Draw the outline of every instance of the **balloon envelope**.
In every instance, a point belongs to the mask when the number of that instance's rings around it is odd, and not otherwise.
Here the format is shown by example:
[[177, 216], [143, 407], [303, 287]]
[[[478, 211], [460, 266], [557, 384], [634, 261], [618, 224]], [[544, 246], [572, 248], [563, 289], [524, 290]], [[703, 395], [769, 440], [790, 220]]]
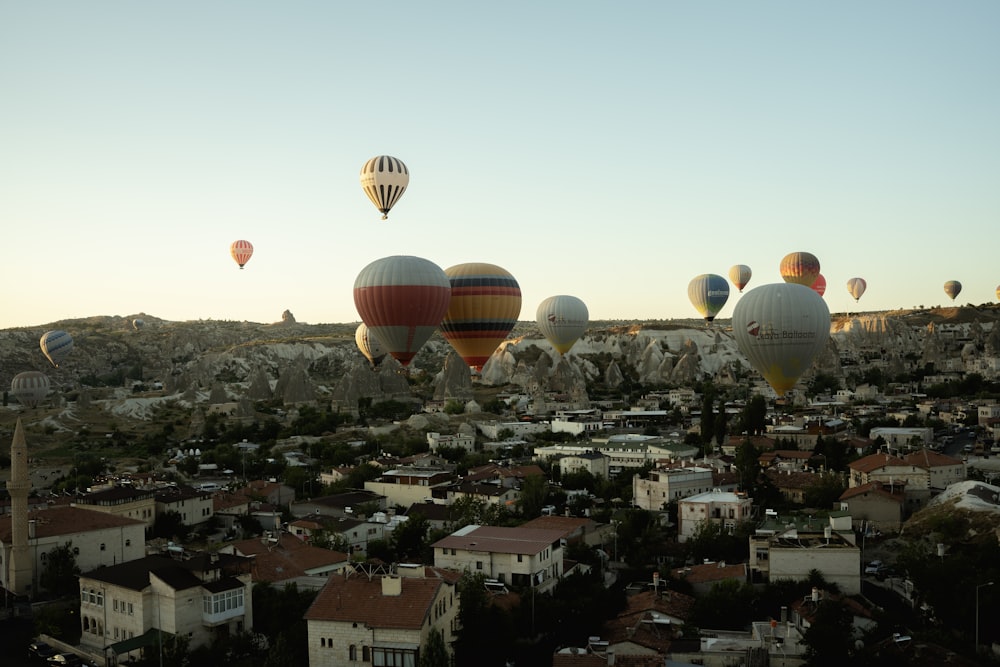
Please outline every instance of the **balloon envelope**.
[[738, 264], [731, 267], [729, 271], [729, 276], [730, 280], [741, 293], [750, 280], [752, 275], [751, 268], [746, 265]]
[[407, 188], [409, 180], [409, 173], [405, 164], [399, 159], [386, 155], [381, 155], [369, 159], [363, 166], [360, 173], [360, 183], [365, 193], [376, 207], [383, 214], [382, 219], [387, 219], [387, 215], [391, 208], [396, 204]]
[[536, 312], [536, 320], [540, 331], [545, 337], [561, 355], [569, 351], [585, 331], [589, 323], [589, 312], [583, 301], [575, 296], [563, 295], [547, 297], [539, 305]]
[[729, 295], [729, 285], [724, 277], [714, 274], [701, 274], [690, 281], [688, 288], [688, 295], [691, 302], [706, 321], [711, 322], [727, 302]]
[[799, 284], [809, 287], [814, 283], [820, 271], [820, 264], [815, 255], [807, 252], [793, 252], [785, 256], [780, 263], [780, 273], [783, 280], [787, 283]]
[[436, 330], [449, 307], [451, 290], [449, 278], [440, 267], [426, 259], [412, 256], [390, 256], [375, 261], [363, 268], [356, 279], [353, 292], [355, 304], [361, 319], [387, 352], [399, 361], [403, 366], [407, 366], [422, 346]]
[[53, 330], [42, 335], [40, 339], [40, 349], [49, 361], [56, 367], [65, 359], [72, 350], [74, 345], [72, 336], [67, 332], [60, 330]]
[[827, 285], [827, 283], [825, 278], [821, 273], [817, 275], [816, 279], [810, 287], [814, 291], [822, 297], [825, 293]]
[[809, 287], [792, 283], [763, 285], [749, 291], [735, 306], [732, 320], [734, 336], [739, 348], [754, 368], [759, 371], [779, 396], [792, 388], [826, 346], [830, 336], [830, 315], [824, 300]]
[[359, 349], [373, 367], [378, 365], [384, 357], [386, 352], [376, 337], [372, 335], [366, 324], [362, 323], [357, 327], [355, 337], [356, 343]]
[[253, 246], [249, 241], [243, 240], [236, 240], [231, 244], [230, 249], [231, 256], [238, 264], [240, 269], [243, 269], [244, 265], [249, 261], [253, 253]]
[[947, 296], [949, 296], [953, 301], [960, 293], [962, 289], [962, 285], [959, 281], [955, 280], [950, 280], [944, 283], [944, 290]]
[[486, 263], [467, 263], [450, 267], [444, 271], [450, 280], [451, 290], [450, 304], [441, 324], [443, 336], [470, 367], [479, 371], [516, 324], [521, 310], [522, 299], [519, 284], [511, 274], [501, 267]]
[[856, 302], [859, 300], [866, 290], [866, 282], [863, 278], [855, 277], [848, 280], [847, 285], [847, 289]]
[[11, 391], [20, 403], [30, 408], [34, 408], [47, 396], [50, 385], [48, 377], [43, 373], [36, 371], [28, 371], [17, 374], [11, 381]]
[[134, 329], [139, 330], [145, 326], [144, 320], [140, 318], [137, 318], [132, 321], [132, 325]]

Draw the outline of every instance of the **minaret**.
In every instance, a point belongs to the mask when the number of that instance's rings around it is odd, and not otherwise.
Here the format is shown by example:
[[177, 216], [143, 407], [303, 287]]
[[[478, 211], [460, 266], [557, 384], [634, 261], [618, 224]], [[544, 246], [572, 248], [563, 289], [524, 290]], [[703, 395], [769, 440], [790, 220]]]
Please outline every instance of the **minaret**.
[[28, 538], [28, 496], [31, 486], [28, 468], [27, 449], [21, 418], [17, 418], [11, 449], [11, 478], [6, 484], [11, 500], [12, 547], [8, 565], [8, 589], [21, 596], [32, 593], [31, 586], [33, 578], [33, 563], [30, 556]]

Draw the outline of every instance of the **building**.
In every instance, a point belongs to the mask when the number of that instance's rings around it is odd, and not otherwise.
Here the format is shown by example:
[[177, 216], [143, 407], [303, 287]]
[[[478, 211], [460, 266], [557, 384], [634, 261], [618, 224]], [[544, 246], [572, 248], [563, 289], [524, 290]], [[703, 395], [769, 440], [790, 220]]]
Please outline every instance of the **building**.
[[876, 440], [881, 437], [888, 446], [893, 449], [908, 450], [927, 447], [933, 444], [933, 428], [929, 427], [873, 427], [868, 434], [871, 439]]
[[633, 476], [633, 502], [636, 507], [649, 511], [664, 511], [669, 503], [690, 496], [711, 491], [715, 486], [712, 468], [705, 466], [692, 465], [679, 467], [665, 467], [654, 470], [644, 479], [637, 475]]
[[170, 512], [174, 512], [180, 516], [183, 525], [191, 527], [209, 520], [214, 514], [213, 492], [201, 490], [188, 486], [169, 486], [158, 490], [154, 493], [155, 509], [157, 516]]
[[370, 492], [384, 496], [388, 504], [401, 507], [407, 507], [424, 499], [431, 496], [433, 487], [446, 485], [452, 482], [455, 477], [452, 473], [438, 469], [400, 467], [384, 472], [378, 479], [365, 482], [365, 489]]
[[459, 595], [456, 589], [457, 578], [423, 566], [399, 567], [396, 573], [369, 572], [350, 570], [330, 577], [306, 613], [309, 667], [354, 667], [365, 664], [382, 665], [417, 666], [421, 650], [433, 630], [439, 632], [450, 655], [456, 631], [459, 606]]
[[880, 482], [883, 486], [893, 489], [897, 486], [903, 486], [905, 490], [906, 517], [921, 508], [932, 498], [950, 485], [966, 479], [966, 468], [963, 462], [947, 455], [927, 449], [921, 449], [899, 457], [883, 453], [873, 454], [849, 463], [849, 487], [863, 486], [875, 482]]
[[586, 472], [595, 478], [599, 476], [608, 479], [609, 477], [609, 465], [610, 459], [600, 452], [591, 451], [574, 454], [568, 454], [558, 459], [559, 470], [561, 475], [572, 474], [582, 472]]
[[714, 489], [710, 491], [683, 498], [678, 501], [678, 542], [684, 542], [696, 535], [705, 522], [719, 523], [725, 533], [733, 534], [739, 523], [750, 520], [752, 509], [752, 500], [744, 493]]
[[111, 488], [87, 494], [76, 499], [73, 505], [79, 507], [127, 518], [141, 520], [151, 529], [155, 521], [155, 492], [151, 490], [142, 490], [125, 486], [116, 486]]
[[827, 582], [834, 584], [847, 596], [861, 593], [861, 549], [855, 544], [851, 516], [840, 513], [831, 514], [824, 520], [814, 517], [803, 520], [792, 518], [783, 519], [768, 511], [768, 517], [750, 538], [750, 571], [754, 581], [807, 580], [811, 570], [818, 570]]
[[155, 630], [187, 638], [190, 649], [211, 644], [216, 639], [252, 629], [252, 593], [248, 559], [228, 554], [192, 554], [182, 552], [171, 555], [152, 555], [119, 564], [88, 571], [79, 577], [80, 595], [81, 644], [84, 648], [104, 652], [105, 656], [128, 654], [156, 641]]
[[460, 448], [470, 453], [475, 451], [475, 435], [449, 434], [443, 434], [435, 432], [428, 432], [426, 436], [430, 451], [435, 452], [442, 448]]
[[83, 571], [140, 558], [145, 554], [145, 523], [139, 520], [72, 506], [56, 506], [48, 509], [29, 512], [26, 518], [28, 569], [25, 581], [18, 583], [11, 574], [13, 538], [12, 515], [0, 516], [0, 582], [5, 589], [20, 595], [33, 595], [38, 589], [39, 576], [46, 566], [49, 554], [53, 549], [69, 544], [78, 566]]
[[839, 497], [841, 510], [851, 514], [856, 530], [870, 525], [882, 530], [898, 532], [906, 518], [905, 505], [905, 485], [887, 486], [877, 480], [866, 484], [849, 488]]
[[749, 569], [747, 563], [727, 563], [723, 561], [706, 561], [700, 564], [676, 568], [671, 571], [671, 578], [686, 581], [691, 586], [696, 595], [706, 595], [711, 592], [712, 587], [726, 581], [734, 581], [741, 584], [749, 582]]
[[554, 586], [563, 573], [563, 530], [468, 525], [433, 544], [435, 567], [485, 574], [486, 577], [511, 586], [547, 590]]
[[[295, 581], [300, 587], [317, 588], [323, 585], [330, 574], [338, 572], [349, 565], [349, 556], [342, 552], [314, 546], [286, 532], [275, 535], [249, 539], [231, 543], [219, 549], [219, 553], [227, 553], [250, 558], [250, 572], [253, 583], [262, 582], [280, 583]], [[302, 584], [306, 577], [316, 583]]]

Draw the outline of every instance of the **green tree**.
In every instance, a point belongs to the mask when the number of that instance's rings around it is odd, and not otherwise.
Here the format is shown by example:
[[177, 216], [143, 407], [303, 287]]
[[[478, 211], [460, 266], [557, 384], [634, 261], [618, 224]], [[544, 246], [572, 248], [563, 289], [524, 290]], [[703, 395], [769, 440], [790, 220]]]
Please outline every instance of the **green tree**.
[[59, 597], [76, 596], [79, 592], [79, 585], [77, 579], [81, 571], [77, 564], [72, 548], [72, 542], [67, 542], [61, 546], [57, 546], [49, 551], [45, 560], [45, 565], [39, 577], [39, 584], [45, 590]]
[[425, 516], [418, 512], [409, 516], [407, 520], [401, 523], [392, 531], [391, 540], [397, 557], [408, 562], [433, 563], [433, 553], [429, 546], [427, 539], [429, 528], [429, 523]]
[[544, 476], [538, 475], [526, 476], [522, 482], [520, 493], [517, 503], [523, 516], [530, 519], [535, 518], [541, 515], [541, 511], [546, 502], [548, 491], [548, 484]]
[[767, 403], [763, 396], [757, 395], [753, 395], [746, 404], [741, 414], [741, 421], [742, 429], [749, 435], [761, 435], [766, 432], [767, 418]]
[[182, 541], [189, 532], [183, 521], [181, 514], [173, 510], [169, 510], [162, 513], [158, 513], [155, 519], [151, 532], [152, 536], [169, 540]]
[[814, 620], [804, 634], [803, 641], [806, 646], [806, 663], [812, 667], [832, 667], [852, 664], [853, 630], [853, 620], [851, 612], [837, 601], [820, 601]]
[[420, 658], [418, 663], [418, 667], [450, 667], [451, 663], [450, 658], [444, 640], [442, 632], [433, 627], [428, 634], [427, 640], [420, 650]]
[[725, 442], [727, 430], [727, 418], [724, 399], [720, 399], [718, 412], [715, 416], [713, 426], [713, 432], [715, 443], [721, 447]]
[[760, 451], [754, 445], [750, 438], [746, 438], [736, 449], [735, 458], [735, 465], [739, 478], [740, 487], [742, 491], [752, 492], [755, 488], [761, 471], [759, 459], [760, 455]]

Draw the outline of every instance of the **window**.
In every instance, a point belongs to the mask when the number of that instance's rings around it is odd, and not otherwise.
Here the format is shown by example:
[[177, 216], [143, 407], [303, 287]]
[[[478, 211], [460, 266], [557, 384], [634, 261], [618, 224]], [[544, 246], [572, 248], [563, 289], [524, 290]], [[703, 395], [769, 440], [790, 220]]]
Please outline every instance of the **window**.
[[105, 551], [106, 549], [106, 545], [103, 543], [100, 544], [100, 549], [101, 551]]
[[131, 546], [131, 541], [130, 539], [126, 539], [125, 544], [126, 548], [127, 547]]
[[326, 647], [326, 639], [321, 637], [321, 647], [324, 648]]
[[44, 565], [47, 561], [47, 552], [43, 552], [42, 554], [41, 552], [40, 559], [41, 561]]
[[417, 661], [417, 651], [408, 649], [396, 649], [376, 647], [372, 649], [372, 662], [375, 667], [416, 667]]
[[476, 564], [476, 569], [478, 570], [482, 570], [483, 568], [483, 562], [481, 561], [477, 561]]
[[130, 616], [133, 615], [133, 603], [129, 602], [128, 605], [128, 613]]
[[517, 562], [521, 563], [522, 561], [523, 563], [523, 555], [521, 554], [517, 554]]
[[348, 653], [349, 651], [348, 659], [351, 661], [357, 661], [357, 647], [353, 644], [349, 646]]

